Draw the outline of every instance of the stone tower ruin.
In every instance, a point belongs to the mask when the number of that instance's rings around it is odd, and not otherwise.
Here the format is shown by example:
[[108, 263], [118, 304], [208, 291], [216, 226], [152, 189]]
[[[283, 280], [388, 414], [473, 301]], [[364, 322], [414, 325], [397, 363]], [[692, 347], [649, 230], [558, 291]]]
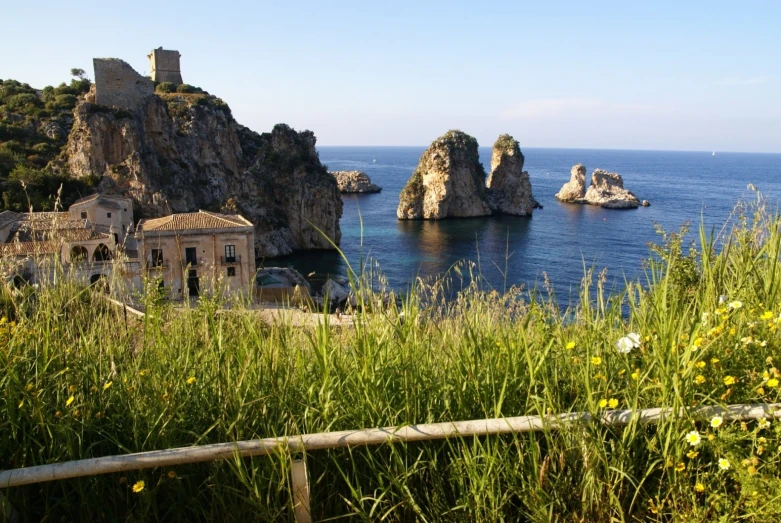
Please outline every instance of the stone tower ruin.
[[150, 67], [150, 74], [152, 81], [159, 83], [166, 82], [170, 82], [176, 85], [183, 84], [180, 68], [180, 53], [175, 50], [165, 50], [161, 47], [153, 50], [148, 56]]

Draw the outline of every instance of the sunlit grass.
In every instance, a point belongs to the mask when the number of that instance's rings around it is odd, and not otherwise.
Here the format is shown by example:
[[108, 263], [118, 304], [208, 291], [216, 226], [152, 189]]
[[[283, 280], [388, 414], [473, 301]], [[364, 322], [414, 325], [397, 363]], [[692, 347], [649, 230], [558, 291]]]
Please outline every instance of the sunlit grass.
[[[505, 295], [480, 289], [478, 276], [451, 301], [448, 280], [420, 286], [397, 302], [360, 291], [366, 313], [355, 311], [354, 328], [271, 326], [241, 307], [217, 315], [219, 299], [203, 299], [197, 308], [178, 311], [149, 297], [144, 320], [127, 320], [95, 292], [67, 282], [20, 292], [3, 289], [4, 320], [0, 324], [0, 467], [4, 469], [114, 454], [282, 435], [418, 423], [626, 408], [670, 407], [683, 410], [656, 426], [580, 424], [558, 431], [308, 453], [315, 520], [350, 515], [364, 520], [491, 521], [735, 520], [775, 521], [781, 514], [780, 422], [718, 422], [688, 416], [684, 407], [778, 401], [781, 311], [779, 299], [779, 218], [759, 200], [740, 206], [732, 227], [719, 236], [703, 231], [691, 256], [679, 236], [668, 235], [645, 266], [646, 280], [628, 283], [622, 294], [606, 294], [603, 275], [586, 274], [577, 306], [562, 310], [551, 295], [511, 290]], [[111, 475], [8, 489], [3, 494], [27, 519], [102, 520], [291, 520], [288, 456], [270, 456]]]

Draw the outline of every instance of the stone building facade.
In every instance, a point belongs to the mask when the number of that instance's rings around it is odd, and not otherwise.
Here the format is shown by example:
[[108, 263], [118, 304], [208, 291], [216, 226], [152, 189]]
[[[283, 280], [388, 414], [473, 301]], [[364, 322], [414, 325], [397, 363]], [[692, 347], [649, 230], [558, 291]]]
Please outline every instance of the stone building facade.
[[142, 268], [149, 278], [156, 278], [171, 299], [184, 299], [204, 293], [223, 291], [228, 294], [250, 295], [254, 285], [255, 271], [254, 244], [254, 225], [241, 216], [199, 211], [200, 212], [176, 214], [160, 218], [140, 220], [135, 233], [138, 244]]
[[141, 105], [146, 98], [154, 95], [154, 85], [151, 80], [138, 74], [131, 66], [122, 60], [114, 58], [95, 58], [93, 61], [95, 81], [95, 104], [108, 106], [129, 111], [133, 111]]
[[153, 50], [148, 54], [150, 74], [152, 81], [160, 83], [165, 82], [170, 82], [176, 85], [183, 84], [180, 68], [180, 53], [175, 50], [165, 50], [161, 47]]

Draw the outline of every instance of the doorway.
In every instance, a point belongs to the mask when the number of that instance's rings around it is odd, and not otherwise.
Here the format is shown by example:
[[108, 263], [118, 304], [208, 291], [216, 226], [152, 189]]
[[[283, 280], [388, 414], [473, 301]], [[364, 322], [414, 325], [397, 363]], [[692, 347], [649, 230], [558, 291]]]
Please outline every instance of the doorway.
[[187, 284], [189, 296], [199, 296], [199, 279], [197, 275], [197, 271], [191, 268], [188, 272]]

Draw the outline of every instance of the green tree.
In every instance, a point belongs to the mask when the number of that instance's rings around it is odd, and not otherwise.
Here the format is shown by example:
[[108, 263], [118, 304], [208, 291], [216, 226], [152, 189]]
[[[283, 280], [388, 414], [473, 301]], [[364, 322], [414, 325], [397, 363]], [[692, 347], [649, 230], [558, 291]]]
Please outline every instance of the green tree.
[[70, 71], [71, 76], [73, 76], [79, 79], [83, 79], [85, 78], [86, 74], [84, 70], [80, 68], [72, 68]]

